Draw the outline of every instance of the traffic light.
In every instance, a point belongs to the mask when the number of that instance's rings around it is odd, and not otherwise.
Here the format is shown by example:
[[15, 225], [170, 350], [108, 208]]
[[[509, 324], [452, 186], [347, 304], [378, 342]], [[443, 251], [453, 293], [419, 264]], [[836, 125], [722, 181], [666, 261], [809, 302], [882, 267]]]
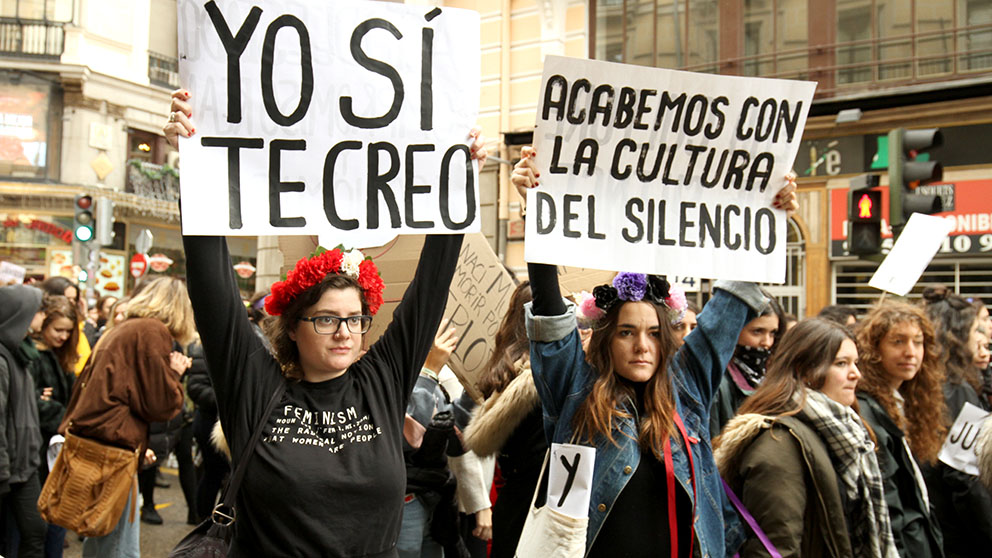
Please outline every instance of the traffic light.
[[853, 255], [871, 255], [880, 253], [882, 241], [881, 234], [881, 190], [876, 189], [879, 183], [879, 175], [867, 174], [851, 179], [848, 195], [848, 252]]
[[942, 164], [935, 161], [916, 160], [919, 153], [943, 144], [942, 134], [938, 128], [913, 130], [898, 128], [888, 133], [889, 149], [889, 222], [895, 236], [899, 233], [912, 213], [934, 214], [943, 210], [942, 203], [939, 196], [912, 193], [914, 189], [918, 186], [941, 180], [943, 176]]
[[115, 234], [113, 229], [114, 221], [114, 205], [113, 201], [105, 197], [96, 199], [96, 236], [97, 244], [101, 246], [109, 246], [113, 244]]
[[85, 243], [93, 239], [94, 233], [93, 198], [89, 195], [81, 194], [75, 196], [74, 209], [73, 236], [77, 241]]

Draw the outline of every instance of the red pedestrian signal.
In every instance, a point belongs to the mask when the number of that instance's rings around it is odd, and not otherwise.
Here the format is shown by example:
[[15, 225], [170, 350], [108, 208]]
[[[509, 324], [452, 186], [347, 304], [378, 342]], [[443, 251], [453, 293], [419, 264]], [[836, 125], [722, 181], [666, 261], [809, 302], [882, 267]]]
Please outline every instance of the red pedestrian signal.
[[872, 218], [874, 205], [870, 196], [866, 193], [861, 196], [861, 198], [858, 203], [859, 213], [859, 217], [863, 219], [868, 219]]

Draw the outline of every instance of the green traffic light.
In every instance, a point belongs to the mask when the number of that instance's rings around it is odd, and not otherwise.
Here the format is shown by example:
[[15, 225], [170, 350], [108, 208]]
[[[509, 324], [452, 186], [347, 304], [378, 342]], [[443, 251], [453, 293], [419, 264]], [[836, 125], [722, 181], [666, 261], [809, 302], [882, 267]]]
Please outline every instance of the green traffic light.
[[81, 242], [88, 242], [93, 239], [94, 233], [92, 227], [83, 226], [79, 226], [75, 229], [74, 234], [75, 238]]

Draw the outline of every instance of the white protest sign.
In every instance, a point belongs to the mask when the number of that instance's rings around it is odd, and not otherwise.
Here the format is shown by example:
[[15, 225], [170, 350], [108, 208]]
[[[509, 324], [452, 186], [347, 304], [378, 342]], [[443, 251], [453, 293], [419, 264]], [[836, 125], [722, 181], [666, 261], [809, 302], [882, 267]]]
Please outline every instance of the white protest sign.
[[479, 15], [474, 11], [379, 2], [318, 2], [178, 0], [180, 79], [190, 92], [195, 135], [180, 140], [183, 233], [201, 235], [311, 235], [336, 229], [335, 238], [346, 245], [379, 245], [399, 233], [472, 232], [480, 230], [476, 166], [471, 160], [468, 133], [476, 121], [479, 98]]
[[595, 447], [553, 443], [551, 448], [547, 504], [552, 509], [568, 516], [580, 519], [588, 517], [588, 507], [591, 499], [592, 483], [596, 451]]
[[895, 244], [869, 281], [871, 287], [903, 296], [910, 291], [934, 256], [944, 240], [955, 226], [954, 221], [929, 215], [913, 213]]
[[979, 475], [976, 440], [982, 427], [982, 424], [990, 415], [978, 407], [966, 402], [948, 433], [947, 437], [938, 455], [938, 459], [949, 466], [964, 473], [975, 476]]
[[0, 286], [11, 284], [22, 284], [26, 275], [26, 268], [3, 260], [0, 264]]
[[796, 157], [816, 83], [703, 74], [550, 56], [545, 59], [535, 135], [540, 186], [528, 192], [525, 255], [527, 261], [605, 269], [772, 282], [785, 281], [786, 213], [770, 207]]

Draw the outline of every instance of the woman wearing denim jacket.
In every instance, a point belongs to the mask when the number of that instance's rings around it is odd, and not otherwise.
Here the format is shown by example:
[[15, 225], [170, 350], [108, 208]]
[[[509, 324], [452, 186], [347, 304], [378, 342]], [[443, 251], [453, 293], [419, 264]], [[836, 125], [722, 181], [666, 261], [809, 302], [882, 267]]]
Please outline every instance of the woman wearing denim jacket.
[[[675, 323], [686, 304], [670, 296], [665, 279], [637, 274], [620, 274], [611, 286], [596, 287], [592, 303], [581, 304], [586, 318], [598, 321], [586, 357], [576, 328], [575, 305], [560, 298], [555, 266], [528, 264], [534, 301], [526, 307], [528, 336], [531, 340], [531, 366], [543, 408], [545, 434], [551, 442], [591, 445], [596, 448], [585, 556], [722, 556], [743, 539], [739, 523], [724, 525], [724, 495], [713, 458], [708, 431], [710, 402], [734, 351], [741, 328], [761, 311], [767, 302], [756, 284], [728, 281], [717, 282], [713, 297], [698, 318], [698, 326], [680, 349], [669, 323]], [[510, 180], [520, 189], [536, 186], [538, 171], [532, 160], [534, 151], [527, 147]], [[792, 180], [776, 199], [775, 205], [793, 211], [797, 206]]]

